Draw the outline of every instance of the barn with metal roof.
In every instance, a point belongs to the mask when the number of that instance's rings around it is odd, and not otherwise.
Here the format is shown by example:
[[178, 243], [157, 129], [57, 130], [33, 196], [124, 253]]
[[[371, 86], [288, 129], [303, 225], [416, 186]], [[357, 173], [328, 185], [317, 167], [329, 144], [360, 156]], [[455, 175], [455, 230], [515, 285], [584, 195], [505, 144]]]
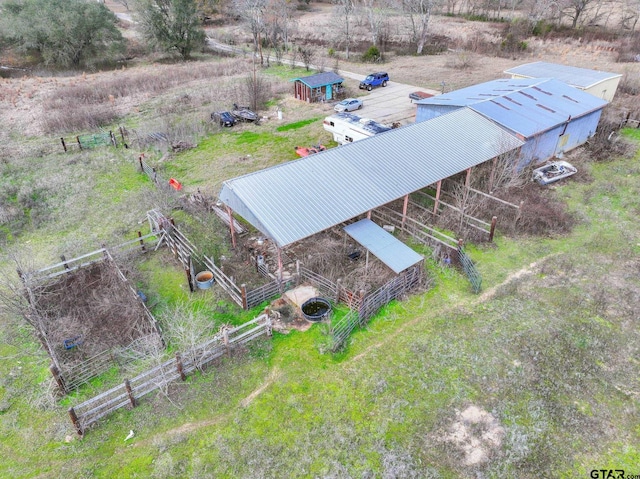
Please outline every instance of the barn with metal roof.
[[417, 102], [416, 122], [423, 122], [452, 111], [467, 107], [500, 125], [525, 141], [522, 151], [521, 165], [533, 162], [543, 162], [555, 156], [561, 157], [564, 153], [582, 144], [594, 135], [603, 109], [607, 105], [606, 101], [572, 87], [558, 80], [550, 79], [500, 79], [454, 91]]
[[414, 192], [522, 146], [523, 142], [502, 128], [470, 109], [462, 109], [427, 122], [417, 123], [306, 157], [225, 181], [218, 197], [230, 210], [238, 214], [269, 238], [280, 248], [350, 220], [395, 200], [405, 197]]
[[504, 71], [504, 73], [511, 75], [512, 79], [553, 78], [598, 97], [609, 102], [612, 101], [616, 91], [622, 75], [620, 74], [545, 62], [534, 62], [515, 67]]

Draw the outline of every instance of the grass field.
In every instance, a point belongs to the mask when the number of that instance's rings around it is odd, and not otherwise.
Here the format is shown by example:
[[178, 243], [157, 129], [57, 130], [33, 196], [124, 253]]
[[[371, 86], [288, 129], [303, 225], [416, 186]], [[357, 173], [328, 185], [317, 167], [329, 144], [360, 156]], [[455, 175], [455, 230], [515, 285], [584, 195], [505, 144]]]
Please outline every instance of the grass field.
[[[640, 168], [637, 157], [585, 164], [587, 181], [567, 181], [553, 189], [559, 201], [565, 201], [579, 223], [570, 235], [549, 238], [497, 236], [495, 244], [467, 247], [483, 276], [483, 293], [475, 296], [462, 275], [429, 260], [428, 267], [437, 282], [432, 290], [386, 306], [363, 330], [355, 331], [346, 350], [333, 356], [319, 353], [325, 339], [320, 325], [250, 345], [248, 352], [172, 387], [168, 393], [145, 398], [136, 409], [116, 411], [77, 440], [67, 414], [67, 408], [99, 392], [118, 377], [107, 375], [64, 400], [52, 396], [47, 357], [21, 320], [4, 314], [0, 334], [0, 477], [278, 478], [283, 477], [361, 478], [588, 477], [590, 469], [622, 469], [631, 474], [640, 474], [639, 358], [640, 255]], [[42, 220], [12, 225], [11, 239], [2, 246], [41, 266], [55, 262], [59, 254], [73, 255], [135, 236], [146, 211], [160, 200], [148, 179], [136, 171], [135, 152], [106, 149], [68, 155], [33, 149], [25, 156], [2, 165], [3, 188], [15, 186], [9, 202], [38, 215]], [[176, 176], [191, 188], [198, 186], [214, 189], [226, 178], [294, 158], [294, 144], [317, 143], [317, 126], [296, 112], [285, 130], [275, 124], [220, 131], [199, 141], [197, 148], [158, 161], [167, 176]], [[186, 309], [215, 324], [240, 323], [256, 315], [231, 305], [220, 291], [191, 295], [185, 290], [184, 273], [162, 254], [142, 258], [136, 268], [160, 321], [169, 322], [176, 311]], [[227, 240], [211, 235], [211, 252], [224, 253]], [[135, 438], [123, 441], [131, 429]], [[318, 111], [308, 115], [320, 121]]]

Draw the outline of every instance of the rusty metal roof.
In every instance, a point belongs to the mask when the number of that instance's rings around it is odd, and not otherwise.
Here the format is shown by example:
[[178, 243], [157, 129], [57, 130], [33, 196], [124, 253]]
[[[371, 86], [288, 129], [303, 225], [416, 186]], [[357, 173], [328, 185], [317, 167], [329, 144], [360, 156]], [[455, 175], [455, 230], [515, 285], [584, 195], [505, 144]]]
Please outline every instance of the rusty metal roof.
[[494, 123], [469, 109], [464, 108], [431, 120], [402, 127], [368, 138], [236, 178], [224, 181], [219, 199], [281, 247], [310, 236], [399, 198], [521, 146], [523, 142]]

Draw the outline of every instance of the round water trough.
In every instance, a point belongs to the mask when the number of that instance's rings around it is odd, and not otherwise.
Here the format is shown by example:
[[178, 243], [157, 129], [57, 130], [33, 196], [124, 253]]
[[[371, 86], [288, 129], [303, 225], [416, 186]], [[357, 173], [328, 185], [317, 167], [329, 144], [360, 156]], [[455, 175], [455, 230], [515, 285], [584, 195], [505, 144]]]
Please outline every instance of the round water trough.
[[197, 285], [199, 289], [209, 289], [212, 285], [214, 281], [214, 277], [212, 271], [202, 271], [196, 275], [195, 279]]
[[328, 318], [332, 310], [331, 304], [325, 299], [317, 297], [313, 297], [303, 303], [301, 309], [304, 317], [309, 321], [318, 322]]

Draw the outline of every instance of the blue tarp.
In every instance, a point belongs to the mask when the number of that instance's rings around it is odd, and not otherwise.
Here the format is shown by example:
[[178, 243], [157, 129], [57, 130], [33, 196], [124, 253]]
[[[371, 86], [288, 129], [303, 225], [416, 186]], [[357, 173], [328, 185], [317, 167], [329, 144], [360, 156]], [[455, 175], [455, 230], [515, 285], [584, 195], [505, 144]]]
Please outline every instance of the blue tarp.
[[423, 260], [422, 256], [377, 225], [372, 221], [368, 219], [363, 219], [344, 228], [344, 231], [360, 244], [372, 253], [397, 274]]

